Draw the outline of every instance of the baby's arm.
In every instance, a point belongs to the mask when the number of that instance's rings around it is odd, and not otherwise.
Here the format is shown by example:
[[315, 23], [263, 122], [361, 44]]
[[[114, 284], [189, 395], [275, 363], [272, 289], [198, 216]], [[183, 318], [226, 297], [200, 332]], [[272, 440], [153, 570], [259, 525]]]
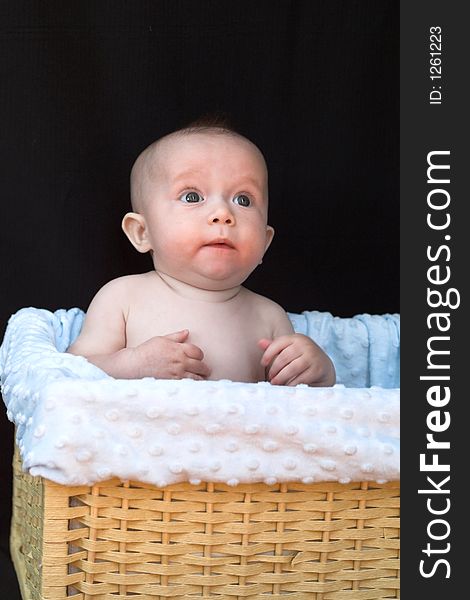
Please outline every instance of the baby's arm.
[[79, 336], [66, 352], [83, 356], [91, 362], [109, 374], [116, 377], [125, 377], [126, 365], [124, 349], [126, 348], [125, 293], [125, 284], [118, 279], [107, 283], [94, 297], [89, 307]]
[[80, 335], [67, 351], [76, 355], [81, 355], [113, 377], [129, 379], [147, 377], [171, 379], [189, 378], [196, 379], [205, 379], [211, 371], [203, 361], [203, 353], [201, 349], [186, 341], [190, 331], [185, 330], [162, 336], [155, 336], [134, 348], [126, 348], [126, 321], [129, 310], [129, 280], [120, 278], [105, 285], [96, 295], [88, 309]]
[[260, 347], [265, 351], [260, 363], [266, 368], [267, 378], [273, 385], [285, 385], [294, 386], [302, 383], [317, 387], [332, 386], [336, 380], [335, 370], [332, 361], [320, 347], [309, 337], [302, 334], [294, 333], [292, 325], [285, 312], [278, 306], [279, 310], [273, 311], [274, 327], [273, 339], [264, 338], [258, 341]]

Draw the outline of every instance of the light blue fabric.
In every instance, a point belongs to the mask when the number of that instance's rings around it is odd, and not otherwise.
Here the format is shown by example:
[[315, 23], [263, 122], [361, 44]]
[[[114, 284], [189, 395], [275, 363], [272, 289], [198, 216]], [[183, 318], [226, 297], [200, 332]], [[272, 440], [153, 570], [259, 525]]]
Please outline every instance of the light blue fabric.
[[[289, 313], [289, 317], [296, 332], [307, 335], [316, 341], [332, 359], [336, 369], [337, 383], [350, 387], [357, 387], [361, 388], [375, 386], [386, 388], [400, 388], [400, 316], [396, 314], [375, 315], [363, 314], [348, 318], [335, 317], [328, 312], [305, 311], [301, 314]], [[34, 315], [41, 315], [40, 324], [46, 328], [54, 341], [57, 351], [64, 352], [77, 337], [83, 324], [85, 314], [80, 308], [60, 309], [54, 312], [29, 307], [22, 309], [13, 315], [10, 319], [1, 350], [6, 348], [9, 336], [16, 335], [17, 330], [35, 322]]]
[[84, 320], [85, 314], [80, 308], [73, 308], [69, 310], [60, 309], [55, 312], [51, 318], [52, 326], [53, 324], [56, 346], [59, 352], [65, 352], [69, 345], [78, 337]]
[[327, 353], [335, 364], [337, 379], [337, 383], [343, 384], [347, 387], [366, 387], [377, 386], [385, 388], [400, 388], [400, 314], [369, 315], [362, 314], [349, 318], [334, 317], [330, 312], [305, 311], [301, 314], [288, 313], [295, 331], [309, 336]]

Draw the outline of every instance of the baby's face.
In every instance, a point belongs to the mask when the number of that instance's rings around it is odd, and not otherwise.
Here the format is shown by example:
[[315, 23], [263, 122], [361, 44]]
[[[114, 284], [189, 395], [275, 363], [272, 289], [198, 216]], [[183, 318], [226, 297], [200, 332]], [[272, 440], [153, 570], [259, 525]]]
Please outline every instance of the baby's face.
[[267, 224], [268, 195], [266, 166], [259, 150], [243, 138], [224, 134], [192, 133], [164, 140], [157, 156], [150, 166], [148, 178], [143, 187], [144, 197], [142, 212], [144, 216], [156, 270], [169, 275], [196, 287], [215, 290], [226, 289], [241, 284], [260, 262], [273, 236], [273, 230]]

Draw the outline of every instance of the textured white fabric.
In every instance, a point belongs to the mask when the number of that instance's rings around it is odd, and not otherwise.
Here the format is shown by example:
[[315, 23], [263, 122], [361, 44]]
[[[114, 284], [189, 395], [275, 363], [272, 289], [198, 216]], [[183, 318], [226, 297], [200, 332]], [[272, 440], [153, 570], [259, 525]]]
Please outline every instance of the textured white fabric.
[[[339, 384], [333, 388], [283, 387], [267, 383], [249, 384], [224, 381], [211, 382], [186, 380], [115, 380], [82, 358], [58, 352], [67, 345], [57, 343], [57, 324], [47, 310], [23, 309], [10, 320], [0, 352], [0, 376], [8, 417], [17, 425], [17, 440], [27, 471], [63, 484], [89, 484], [115, 476], [123, 480], [136, 480], [161, 486], [181, 481], [220, 481], [235, 485], [239, 482], [334, 481], [370, 480], [380, 482], [399, 478], [399, 389], [347, 388]], [[61, 311], [62, 332], [68, 330], [72, 338], [79, 332], [71, 332], [76, 313]]]

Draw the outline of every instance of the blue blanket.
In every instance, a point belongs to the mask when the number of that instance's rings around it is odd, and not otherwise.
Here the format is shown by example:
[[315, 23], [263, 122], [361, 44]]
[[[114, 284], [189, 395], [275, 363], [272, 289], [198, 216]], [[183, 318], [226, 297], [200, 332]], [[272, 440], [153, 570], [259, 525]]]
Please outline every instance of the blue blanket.
[[319, 344], [334, 362], [337, 376], [337, 383], [343, 384], [347, 387], [366, 387], [377, 386], [385, 388], [400, 388], [400, 316], [396, 314], [373, 315], [365, 314], [357, 315], [351, 318], [341, 318], [332, 316], [329, 312], [306, 311], [301, 314], [288, 314], [296, 331], [309, 336]]
[[[289, 317], [296, 332], [308, 335], [320, 345], [333, 361], [336, 369], [337, 383], [350, 387], [357, 387], [361, 388], [375, 386], [386, 388], [400, 388], [400, 316], [396, 314], [375, 315], [363, 314], [348, 318], [335, 317], [328, 312], [305, 311], [300, 314], [289, 313]], [[53, 337], [58, 351], [63, 353], [79, 334], [85, 315], [78, 307], [67, 310], [59, 309], [53, 313], [46, 310], [33, 308], [23, 308], [10, 318], [10, 326], [7, 330], [4, 341], [6, 345], [8, 336], [14, 335], [15, 325], [37, 312], [41, 314]]]

